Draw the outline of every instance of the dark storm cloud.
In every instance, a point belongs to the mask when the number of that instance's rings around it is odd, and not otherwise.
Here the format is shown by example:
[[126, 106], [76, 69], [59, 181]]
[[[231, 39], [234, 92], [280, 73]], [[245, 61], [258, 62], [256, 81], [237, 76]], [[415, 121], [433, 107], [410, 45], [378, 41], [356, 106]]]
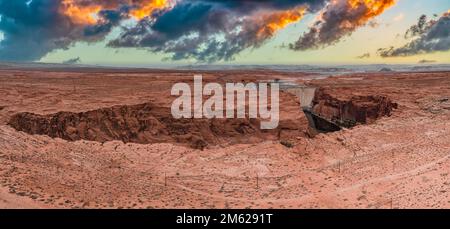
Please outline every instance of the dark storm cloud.
[[93, 25], [89, 25], [84, 28], [84, 33], [83, 33], [85, 37], [94, 37], [99, 35], [100, 34], [108, 34], [114, 27], [118, 26], [121, 21], [122, 20], [126, 18], [127, 18], [128, 8], [123, 7], [125, 8], [123, 8], [119, 10], [103, 10], [98, 13], [99, 21], [97, 24]]
[[360, 27], [367, 25], [376, 26], [377, 23], [372, 21], [374, 18], [382, 13], [388, 8], [395, 4], [395, 0], [362, 1], [336, 0], [327, 5], [327, 6], [322, 12], [320, 18], [312, 25], [310, 29], [306, 32], [294, 43], [290, 45], [290, 49], [302, 51], [306, 50], [317, 49], [336, 44], [345, 37], [350, 35]]
[[[0, 0], [0, 29], [3, 38], [0, 42], [0, 60], [15, 61], [31, 61], [40, 59], [53, 50], [66, 49], [78, 41], [92, 42], [101, 41], [114, 28], [120, 25], [121, 21], [132, 17], [139, 21], [135, 27], [126, 29], [120, 37], [109, 44], [114, 47], [143, 47], [153, 51], [165, 52], [173, 54], [173, 59], [194, 58], [203, 61], [227, 60], [246, 48], [257, 47], [273, 35], [275, 28], [271, 27], [265, 28], [267, 21], [276, 23], [275, 17], [287, 17], [279, 14], [280, 11], [298, 10], [294, 7], [305, 4], [313, 11], [320, 9], [327, 0], [288, 0], [268, 1], [245, 0], [241, 1], [227, 0], [183, 0], [162, 2], [158, 1], [136, 0]], [[300, 12], [291, 12], [289, 17], [299, 17]], [[264, 14], [253, 15], [256, 11], [265, 10]]]
[[241, 51], [259, 47], [275, 35], [277, 31], [301, 19], [305, 13], [316, 12], [323, 9], [322, 19], [315, 24], [308, 33], [301, 37], [297, 43], [290, 45], [292, 49], [301, 50], [333, 44], [359, 27], [370, 22], [370, 19], [384, 11], [395, 0], [365, 1], [349, 9], [349, 2], [360, 2], [355, 0], [248, 0], [170, 0], [162, 1], [140, 0], [0, 0], [0, 30], [4, 38], [0, 41], [0, 60], [19, 61], [31, 61], [38, 60], [54, 50], [66, 49], [77, 42], [100, 42], [115, 28], [120, 26], [124, 20], [133, 18], [138, 22], [133, 26], [124, 28], [120, 35], [108, 43], [108, 46], [116, 48], [129, 47], [144, 48], [152, 52], [166, 53], [176, 60], [189, 58], [204, 62], [209, 62], [232, 59]]
[[107, 33], [111, 30], [111, 27], [117, 24], [120, 17], [120, 12], [104, 11], [99, 12], [100, 24], [87, 27], [83, 25], [78, 25], [74, 23], [65, 15], [61, 14], [61, 0], [0, 0], [0, 13], [1, 17], [0, 24], [0, 30], [3, 34], [3, 39], [0, 43], [0, 60], [7, 61], [31, 61], [38, 60], [53, 50], [62, 49], [66, 49], [76, 41], [83, 41], [92, 42], [102, 40]]
[[3, 32], [4, 38], [0, 43], [0, 60], [9, 60], [13, 61], [32, 60], [38, 59], [44, 55], [50, 50], [57, 48], [65, 48], [68, 44], [66, 34], [71, 30], [70, 25], [65, 24], [65, 19], [58, 14], [59, 1], [55, 0], [34, 0], [28, 4], [26, 0], [0, 0], [0, 13], [1, 17], [0, 24], [0, 31]]
[[408, 30], [407, 34], [414, 35], [416, 38], [411, 41], [407, 44], [402, 47], [398, 48], [391, 47], [389, 48], [379, 49], [380, 56], [384, 57], [388, 57], [409, 56], [426, 53], [430, 53], [440, 51], [446, 51], [450, 50], [450, 13], [446, 13], [437, 20], [426, 21], [426, 17], [422, 16], [419, 20], [418, 24], [412, 27]]
[[407, 39], [422, 35], [423, 34], [433, 25], [433, 21], [428, 21], [427, 17], [426, 15], [422, 15], [419, 19], [416, 25], [411, 26], [407, 31], [404, 36]]
[[277, 18], [284, 17], [283, 12], [295, 17], [297, 7], [306, 6], [310, 11], [320, 9], [326, 1], [291, 0], [273, 1], [235, 1], [227, 0], [217, 1], [203, 0], [197, 1], [189, 0], [180, 2], [171, 9], [163, 13], [155, 19], [148, 18], [138, 23], [135, 27], [126, 29], [119, 37], [109, 43], [109, 47], [143, 47], [155, 52], [171, 53], [174, 60], [192, 58], [202, 62], [212, 62], [222, 60], [230, 60], [237, 54], [246, 49], [258, 47], [274, 35], [270, 28], [266, 28], [269, 22], [276, 22]]
[[265, 9], [271, 9], [286, 10], [299, 5], [300, 4], [307, 4], [311, 9], [315, 11], [321, 9], [324, 5], [326, 1], [318, 0], [237, 0], [184, 0], [183, 3], [203, 3], [220, 5], [224, 8], [232, 9], [234, 11], [238, 11], [242, 13], [246, 13], [257, 10], [262, 8]]

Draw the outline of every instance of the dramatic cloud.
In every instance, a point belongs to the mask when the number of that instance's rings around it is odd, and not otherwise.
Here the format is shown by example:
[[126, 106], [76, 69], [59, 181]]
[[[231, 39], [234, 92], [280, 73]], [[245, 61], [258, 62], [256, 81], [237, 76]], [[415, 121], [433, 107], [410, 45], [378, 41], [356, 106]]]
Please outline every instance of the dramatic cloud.
[[0, 29], [3, 33], [3, 39], [0, 43], [0, 60], [33, 60], [38, 59], [44, 55], [50, 50], [57, 48], [66, 48], [73, 38], [73, 33], [78, 33], [77, 28], [73, 28], [67, 18], [62, 17], [58, 12], [59, 8], [59, 1], [53, 0], [35, 0], [30, 2], [23, 0], [0, 0]]
[[325, 1], [290, 0], [274, 1], [232, 1], [228, 0], [218, 1], [202, 0], [198, 1], [182, 1], [178, 3], [171, 9], [163, 13], [155, 19], [149, 18], [143, 20], [135, 27], [126, 29], [120, 37], [110, 42], [109, 47], [143, 47], [155, 52], [171, 53], [174, 60], [193, 58], [203, 62], [212, 62], [222, 60], [230, 60], [241, 51], [250, 48], [256, 48], [272, 37], [279, 30], [301, 19], [306, 11], [315, 11], [323, 7]]
[[63, 3], [61, 3], [60, 12], [65, 15], [71, 18], [72, 21], [79, 24], [93, 24], [97, 23], [98, 19], [94, 16], [103, 10], [116, 10], [120, 8], [129, 8], [129, 16], [133, 17], [139, 20], [151, 15], [154, 12], [168, 8], [173, 4], [174, 0], [58, 0]]
[[450, 50], [450, 11], [445, 13], [437, 20], [432, 20], [428, 21], [426, 16], [421, 16], [417, 24], [413, 26], [409, 29], [405, 35], [406, 38], [412, 38], [414, 39], [402, 47], [398, 48], [391, 47], [389, 48], [379, 49], [380, 56], [384, 57], [388, 57], [409, 56], [426, 53], [430, 53], [440, 51], [446, 51]]
[[426, 15], [422, 15], [419, 19], [416, 25], [411, 26], [407, 31], [404, 36], [406, 40], [407, 39], [412, 38], [423, 34], [432, 26], [434, 22], [432, 21], [429, 22]]
[[[146, 2], [152, 2], [154, 1], [136, 0], [24, 0], [0, 0], [0, 30], [3, 34], [3, 38], [0, 42], [0, 60], [13, 61], [29, 61], [38, 60], [50, 52], [57, 49], [66, 49], [76, 41], [96, 42], [104, 39], [114, 26], [117, 26], [122, 19], [128, 18], [132, 15], [140, 15], [139, 10], [144, 10], [150, 13], [151, 9], [141, 6]], [[156, 0], [157, 5], [162, 1]]]
[[395, 4], [395, 0], [332, 0], [321, 13], [321, 15], [308, 32], [307, 32], [296, 42], [289, 47], [294, 50], [305, 50], [322, 48], [326, 46], [333, 45], [341, 40], [342, 38], [351, 34], [357, 29], [368, 24], [371, 24], [372, 19], [381, 14], [388, 8]]
[[113, 29], [122, 25], [125, 20], [135, 19], [133, 26], [123, 28], [121, 34], [108, 43], [108, 47], [119, 48], [143, 48], [153, 52], [168, 53], [173, 60], [190, 58], [203, 62], [209, 62], [232, 59], [243, 50], [257, 48], [264, 44], [280, 30], [291, 24], [299, 21], [307, 13], [321, 12], [320, 17], [308, 33], [301, 37], [297, 43], [291, 44], [290, 48], [297, 50], [317, 48], [336, 43], [343, 37], [350, 34], [359, 27], [373, 23], [372, 19], [393, 4], [395, 0], [240, 0], [234, 0], [0, 0], [0, 60], [15, 61], [31, 61], [38, 60], [54, 50], [69, 48], [77, 42], [101, 42]]

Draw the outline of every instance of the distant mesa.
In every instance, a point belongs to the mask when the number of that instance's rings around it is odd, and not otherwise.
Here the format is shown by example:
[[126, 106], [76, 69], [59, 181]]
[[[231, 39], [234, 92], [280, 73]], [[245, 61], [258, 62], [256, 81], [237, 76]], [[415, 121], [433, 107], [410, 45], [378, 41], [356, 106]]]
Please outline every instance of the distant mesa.
[[423, 66], [415, 66], [411, 69], [414, 71], [426, 71], [424, 70], [428, 71], [433, 69], [433, 66], [425, 65], [421, 65]]
[[385, 67], [381, 69], [380, 68], [379, 72], [392, 72], [394, 71], [390, 68]]
[[77, 64], [81, 62], [81, 58], [79, 57], [75, 57], [77, 58], [73, 58], [62, 62], [62, 64], [66, 64], [70, 65]]

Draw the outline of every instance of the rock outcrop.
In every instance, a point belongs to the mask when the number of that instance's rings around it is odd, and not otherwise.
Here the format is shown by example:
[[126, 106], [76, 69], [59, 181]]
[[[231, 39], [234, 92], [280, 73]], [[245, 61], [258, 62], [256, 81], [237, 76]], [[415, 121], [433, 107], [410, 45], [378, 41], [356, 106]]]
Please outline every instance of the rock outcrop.
[[340, 99], [329, 94], [323, 88], [316, 91], [312, 104], [312, 108], [311, 110], [314, 114], [332, 122], [342, 127], [352, 127], [358, 124], [363, 124], [370, 123], [375, 120], [384, 116], [390, 116], [393, 110], [397, 108], [398, 105], [385, 96], [376, 95], [362, 96], [353, 96], [349, 99]]
[[170, 142], [187, 144], [194, 148], [202, 149], [208, 145], [213, 145], [233, 143], [254, 143], [269, 139], [277, 139], [278, 131], [263, 131], [259, 130], [260, 122], [256, 119], [173, 119], [169, 108], [155, 106], [149, 103], [134, 105], [124, 105], [78, 113], [63, 112], [47, 115], [42, 115], [30, 113], [19, 113], [10, 118], [9, 125], [18, 130], [31, 134], [47, 135], [54, 138], [60, 138], [71, 141], [82, 140], [80, 139], [102, 142], [116, 140], [127, 142], [146, 144], [151, 143], [165, 143]]

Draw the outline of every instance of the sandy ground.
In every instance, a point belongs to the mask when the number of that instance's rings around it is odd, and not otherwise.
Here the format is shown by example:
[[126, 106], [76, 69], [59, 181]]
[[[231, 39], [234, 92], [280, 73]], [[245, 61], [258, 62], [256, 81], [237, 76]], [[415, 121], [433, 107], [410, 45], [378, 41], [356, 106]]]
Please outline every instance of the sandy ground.
[[[295, 123], [298, 134], [291, 149], [275, 139], [251, 144], [224, 144], [207, 147], [204, 151], [173, 143], [137, 144], [114, 141], [103, 143], [82, 140], [74, 142], [20, 132], [7, 125], [9, 118], [18, 112], [31, 112], [39, 114], [49, 114], [61, 111], [80, 112], [116, 105], [135, 104], [151, 101], [162, 106], [170, 106], [170, 89], [173, 83], [192, 80], [192, 72], [155, 72], [49, 71], [0, 70], [0, 208], [450, 208], [450, 73], [403, 73], [357, 74], [318, 80], [308, 80], [308, 84], [327, 88], [341, 98], [356, 95], [385, 95], [400, 105], [392, 116], [379, 119], [375, 123], [309, 138], [303, 134], [308, 126], [295, 97], [282, 95], [281, 118], [283, 123]], [[291, 79], [301, 82], [310, 77], [302, 74], [253, 71], [255, 72], [204, 72], [205, 79], [222, 82], [263, 80], [273, 78]]]

